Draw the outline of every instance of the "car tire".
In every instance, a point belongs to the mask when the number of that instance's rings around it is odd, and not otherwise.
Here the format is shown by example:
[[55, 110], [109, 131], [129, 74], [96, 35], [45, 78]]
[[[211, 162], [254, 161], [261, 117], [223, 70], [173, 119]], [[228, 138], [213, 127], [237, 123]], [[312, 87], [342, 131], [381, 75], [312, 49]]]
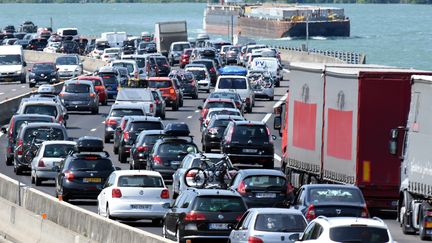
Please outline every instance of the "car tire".
[[274, 101], [274, 96], [270, 97], [269, 96], [269, 101]]
[[108, 100], [106, 98], [105, 100], [102, 104], [102, 105], [107, 106], [108, 104]]
[[110, 215], [109, 206], [107, 203], [106, 210], [106, 216], [105, 214], [106, 218], [111, 219], [112, 219], [114, 218]]
[[29, 88], [31, 88], [35, 87], [35, 84], [29, 83]]
[[119, 158], [118, 158], [120, 163], [125, 164], [123, 163], [127, 163], [127, 159], [125, 154], [121, 151], [119, 151]]
[[167, 239], [168, 239], [166, 231], [166, 226], [167, 225], [163, 224], [162, 231], [162, 237], [163, 237]]
[[35, 184], [35, 179], [33, 175], [31, 175], [31, 184]]
[[159, 117], [163, 120], [164, 120], [166, 116], [165, 112]]
[[275, 87], [280, 87], [280, 81], [279, 80], [275, 82]]
[[96, 108], [91, 111], [91, 114], [98, 114], [99, 112], [99, 107]]
[[246, 109], [247, 113], [252, 113], [252, 106], [248, 107]]
[[179, 109], [179, 105], [180, 104], [176, 103], [172, 105], [172, 110], [174, 111], [178, 111]]
[[198, 93], [197, 93], [193, 95], [192, 98], [193, 99], [198, 99]]
[[152, 219], [152, 225], [156, 227], [160, 227], [162, 224], [162, 219], [160, 218], [156, 219]]
[[210, 89], [209, 89], [205, 92], [210, 93]]
[[183, 99], [184, 98], [180, 99], [179, 106], [179, 107], [183, 107], [183, 102], [184, 104]]
[[21, 84], [25, 84], [26, 82], [26, 77], [24, 76], [25, 77], [21, 78], [20, 82]]
[[119, 149], [117, 145], [116, 147], [114, 144], [113, 149], [114, 154], [118, 154], [119, 153]]
[[18, 175], [22, 175], [22, 169], [19, 167], [15, 167], [14, 170], [15, 174]]
[[42, 179], [38, 178], [36, 174], [34, 178], [35, 182], [36, 187], [37, 186], [41, 186], [42, 182]]
[[109, 137], [105, 135], [104, 138], [104, 142], [106, 143], [110, 143], [110, 138]]
[[13, 165], [13, 159], [9, 157], [6, 156], [6, 165], [9, 166]]

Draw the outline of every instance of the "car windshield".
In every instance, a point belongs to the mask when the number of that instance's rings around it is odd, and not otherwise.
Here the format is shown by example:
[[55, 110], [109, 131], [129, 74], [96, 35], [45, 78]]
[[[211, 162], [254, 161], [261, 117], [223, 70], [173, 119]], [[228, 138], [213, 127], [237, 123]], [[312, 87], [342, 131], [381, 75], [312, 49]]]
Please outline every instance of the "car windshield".
[[164, 187], [163, 183], [160, 177], [155, 176], [143, 175], [127, 175], [123, 176], [120, 176], [118, 180], [117, 186], [120, 187], [153, 187], [160, 188]]
[[129, 73], [133, 73], [134, 71], [134, 65], [132, 63], [116, 62], [117, 63], [113, 63], [112, 66], [115, 67], [124, 67], [128, 69]]
[[90, 90], [91, 86], [86, 84], [82, 84], [70, 83], [65, 86], [65, 92], [72, 93], [90, 93]]
[[0, 55], [0, 65], [21, 65], [22, 61], [21, 60], [21, 55]]
[[55, 66], [52, 64], [48, 64], [42, 63], [44, 64], [34, 64], [32, 68], [32, 71], [48, 71], [50, 72], [55, 71]]
[[228, 119], [212, 119], [209, 125], [209, 127], [227, 127], [229, 123], [232, 120]]
[[189, 70], [187, 71], [193, 73], [193, 74], [197, 81], [198, 80], [205, 80], [206, 78], [206, 74], [205, 70]]
[[153, 101], [153, 95], [152, 95], [150, 90], [148, 90], [137, 88], [124, 88], [126, 89], [121, 89], [118, 93], [116, 100], [117, 101], [140, 101], [144, 102], [149, 101]]
[[162, 81], [156, 81], [150, 80], [152, 81], [148, 81], [148, 87], [151, 88], [168, 88], [172, 86], [172, 82], [170, 80]]
[[269, 140], [269, 135], [265, 126], [259, 125], [238, 125], [234, 131], [232, 137], [235, 142], [245, 143], [249, 141], [250, 140], [256, 142], [260, 141], [261, 142], [268, 142]]
[[108, 159], [97, 159], [98, 157], [89, 156], [89, 159], [80, 159], [74, 160], [69, 163], [69, 168], [67, 168], [68, 170], [75, 171], [112, 171], [113, 167], [112, 162]]
[[65, 158], [69, 153], [69, 152], [74, 150], [75, 146], [71, 144], [54, 144], [50, 145], [46, 145], [45, 148], [44, 152], [43, 157], [48, 158]]
[[221, 102], [217, 101], [219, 102], [208, 102], [206, 107], [204, 107], [208, 109], [215, 108], [236, 108], [234, 104], [231, 102]]
[[246, 208], [241, 197], [221, 196], [213, 197], [215, 196], [201, 196], [196, 198], [194, 209], [195, 211], [206, 212], [221, 212], [219, 213], [228, 212], [242, 212], [246, 211]]
[[283, 189], [286, 185], [286, 180], [285, 178], [280, 176], [262, 175], [254, 175], [248, 177], [243, 180], [243, 182], [246, 188], [251, 189], [259, 189], [257, 190], [265, 189], [269, 189], [269, 188], [279, 190]]
[[351, 226], [334, 227], [330, 228], [330, 239], [335, 242], [348, 242], [371, 243], [383, 243], [389, 241], [389, 236], [387, 230], [384, 228], [374, 227], [362, 225], [357, 226], [355, 225], [349, 225]]
[[137, 64], [138, 68], [144, 68], [145, 66], [145, 58], [135, 58], [131, 57], [129, 58], [123, 58], [121, 59], [130, 60], [134, 60]]
[[113, 85], [117, 84], [117, 79], [115, 75], [116, 74], [103, 74], [99, 76], [103, 79], [103, 80], [105, 84], [111, 85], [115, 84]]
[[350, 188], [328, 188], [322, 187], [324, 188], [311, 188], [309, 191], [309, 202], [314, 203], [330, 203], [334, 202], [357, 203], [364, 203], [361, 193], [358, 189]]
[[26, 143], [32, 142], [34, 137], [36, 142], [56, 140], [62, 140], [66, 139], [64, 137], [63, 130], [59, 129], [60, 128], [40, 127], [34, 127], [36, 128], [32, 128], [26, 129], [25, 133], [23, 137], [23, 142]]
[[159, 149], [158, 154], [169, 155], [171, 156], [182, 153], [182, 152], [189, 153], [197, 153], [198, 151], [197, 147], [195, 145], [188, 143], [183, 143], [178, 142], [174, 143], [164, 143], [159, 146]]
[[272, 232], [303, 232], [307, 224], [303, 216], [301, 215], [279, 213], [277, 214], [259, 214], [256, 219], [255, 224], [255, 230], [259, 231]]
[[116, 117], [133, 116], [140, 116], [144, 115], [143, 110], [141, 109], [113, 109], [110, 114], [110, 117]]
[[56, 60], [56, 64], [59, 65], [78, 65], [78, 61], [76, 57], [58, 57]]
[[142, 42], [141, 44], [140, 42], [139, 49], [152, 48], [156, 48], [156, 44], [155, 43], [147, 42]]
[[190, 45], [185, 43], [181, 43], [183, 44], [174, 44], [173, 49], [173, 51], [183, 51], [185, 49], [190, 48]]
[[26, 114], [34, 114], [47, 115], [55, 117], [57, 117], [57, 109], [55, 105], [44, 105], [39, 104], [35, 105], [27, 105], [25, 108], [23, 113]]
[[192, 83], [194, 81], [194, 77], [192, 73], [184, 73], [181, 79], [181, 82], [184, 83]]
[[145, 130], [159, 130], [163, 129], [163, 126], [161, 122], [152, 122], [145, 121], [141, 122], [133, 122], [130, 128], [130, 131], [133, 132], [139, 132]]
[[218, 88], [221, 89], [247, 89], [247, 87], [246, 80], [243, 78], [222, 78], [219, 80], [219, 84]]
[[119, 53], [119, 49], [106, 49], [103, 51], [107, 54], [118, 54]]

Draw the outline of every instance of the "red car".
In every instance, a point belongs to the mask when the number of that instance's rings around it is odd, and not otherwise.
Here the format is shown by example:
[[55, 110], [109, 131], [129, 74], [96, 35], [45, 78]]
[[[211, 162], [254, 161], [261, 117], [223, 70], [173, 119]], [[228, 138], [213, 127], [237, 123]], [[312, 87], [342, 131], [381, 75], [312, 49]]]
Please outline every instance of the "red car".
[[184, 68], [186, 64], [190, 64], [189, 63], [190, 56], [192, 52], [192, 49], [187, 48], [189, 49], [184, 49], [182, 54], [180, 58], [180, 65], [179, 63], [180, 68]]
[[79, 75], [78, 80], [85, 80], [92, 81], [94, 85], [96, 93], [98, 93], [100, 103], [103, 105], [107, 105], [108, 101], [107, 89], [106, 91], [106, 89], [102, 78], [98, 76], [80, 76]]

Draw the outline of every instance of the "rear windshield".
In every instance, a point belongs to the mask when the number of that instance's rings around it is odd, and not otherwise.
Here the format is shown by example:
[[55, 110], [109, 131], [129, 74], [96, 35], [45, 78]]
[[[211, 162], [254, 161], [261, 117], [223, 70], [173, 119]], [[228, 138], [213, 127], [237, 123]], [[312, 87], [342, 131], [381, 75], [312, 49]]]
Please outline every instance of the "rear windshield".
[[197, 81], [198, 80], [205, 80], [206, 78], [206, 72], [203, 70], [189, 70], [187, 71], [193, 73], [193, 74]]
[[349, 242], [370, 243], [381, 243], [388, 242], [389, 238], [387, 230], [383, 228], [372, 227], [362, 226], [345, 226], [341, 227], [334, 227], [330, 228], [330, 240], [337, 242]]
[[223, 78], [219, 80], [219, 84], [218, 88], [221, 89], [246, 89], [247, 87], [246, 80], [243, 78]]
[[134, 71], [134, 65], [131, 63], [123, 63], [119, 62], [121, 63], [113, 63], [112, 66], [115, 67], [124, 67], [128, 69], [129, 73], [133, 73]]
[[51, 145], [46, 145], [45, 148], [44, 152], [43, 157], [48, 158], [65, 158], [68, 154], [69, 152], [74, 150], [75, 146], [70, 144], [55, 144]]
[[185, 44], [175, 44], [173, 47], [173, 51], [183, 51], [185, 49], [190, 48], [190, 44], [183, 43]]
[[225, 120], [219, 119], [217, 120], [212, 120], [212, 122], [210, 122], [209, 127], [227, 127], [229, 123], [232, 120]]
[[213, 66], [212, 62], [208, 61], [194, 61], [191, 63], [196, 64], [204, 64], [208, 70], [209, 69], [212, 67], [213, 67]]
[[[67, 169], [74, 171], [112, 171], [113, 167], [112, 162], [108, 159], [90, 159], [86, 160], [79, 159], [75, 160], [74, 160], [69, 163], [69, 168]], [[91, 155], [88, 156], [91, 157]]]
[[170, 81], [148, 81], [148, 87], [151, 88], [168, 88], [172, 86], [172, 82]]
[[228, 110], [219, 110], [215, 111], [211, 111], [208, 113], [208, 117], [210, 117], [210, 118], [216, 115], [232, 115], [241, 116], [240, 112], [236, 111]]
[[63, 30], [62, 33], [64, 36], [69, 35], [76, 35], [78, 34], [77, 30], [71, 29], [67, 29], [69, 30]]
[[214, 197], [210, 196], [200, 196], [202, 197], [197, 197], [195, 202], [194, 209], [195, 211], [208, 212], [242, 212], [246, 211], [245, 206], [241, 197], [221, 196]]
[[111, 112], [110, 116], [112, 117], [116, 117], [133, 116], [137, 116], [144, 115], [143, 110], [141, 109], [113, 109]]
[[112, 74], [105, 74], [101, 75], [101, 77], [103, 80], [105, 84], [111, 84], [109, 85], [116, 84], [117, 84], [117, 80], [116, 75]]
[[33, 138], [35, 138], [35, 142], [47, 141], [56, 140], [62, 140], [66, 139], [64, 137], [63, 130], [62, 130], [58, 128], [51, 128], [47, 127], [45, 128], [41, 127], [37, 127], [35, 128], [30, 128], [25, 130], [25, 133], [23, 137], [23, 142], [26, 143], [33, 141]]
[[[102, 86], [102, 82], [100, 80], [96, 79], [91, 79], [93, 80], [88, 80], [94, 83], [92, 84], [95, 86]], [[86, 79], [81, 79], [84, 80]]]
[[[197, 147], [189, 143], [164, 143], [159, 146], [159, 149], [158, 154], [170, 155], [171, 156], [177, 154], [179, 154], [183, 152], [188, 153], [197, 153], [198, 151]], [[188, 148], [190, 148], [189, 150], [188, 152]]]
[[211, 93], [208, 98], [224, 98], [236, 100], [239, 100], [239, 96], [235, 93], [223, 92], [224, 93], [218, 92], [214, 93]]
[[145, 130], [159, 130], [163, 129], [163, 126], [161, 122], [150, 122], [146, 121], [148, 122], [134, 122], [131, 124], [130, 131], [133, 132], [139, 132]]
[[276, 190], [282, 190], [282, 189], [286, 184], [286, 179], [282, 177], [278, 176], [264, 175], [254, 175], [256, 176], [252, 176], [245, 178], [243, 182], [247, 189], [257, 189]]
[[246, 141], [252, 140], [256, 142], [259, 141], [263, 142], [264, 140], [265, 142], [269, 141], [269, 135], [265, 126], [261, 126], [255, 125], [251, 126], [247, 125], [240, 125], [242, 126], [237, 126], [234, 130], [233, 137], [232, 135], [233, 140], [243, 143], [248, 142]]
[[259, 214], [256, 219], [255, 226], [255, 230], [259, 231], [274, 232], [303, 232], [306, 226], [307, 225], [303, 216], [302, 215], [284, 214]]
[[52, 105], [28, 105], [25, 107], [24, 114], [34, 114], [47, 115], [55, 117], [57, 117], [57, 107]]
[[158, 187], [156, 188], [164, 187], [161, 178], [156, 176], [142, 175], [128, 175], [126, 176], [120, 176], [118, 180], [118, 186], [121, 187]]
[[22, 61], [21, 56], [22, 55], [17, 54], [15, 55], [0, 55], [0, 65], [20, 65]]
[[128, 60], [132, 60], [136, 61], [138, 68], [144, 68], [145, 66], [145, 58], [137, 58], [129, 57], [127, 58], [123, 58], [121, 59]]
[[161, 136], [160, 134], [156, 134], [154, 135], [148, 135], [144, 136], [144, 138], [142, 142], [141, 140], [141, 145], [142, 143], [149, 144], [155, 144], [156, 142]]
[[312, 188], [309, 192], [309, 201], [313, 203], [328, 203], [335, 202], [360, 203], [364, 203], [363, 199], [360, 193], [361, 193], [358, 189], [344, 188]]
[[151, 92], [147, 90], [143, 89], [139, 89], [139, 88], [136, 89], [130, 88], [126, 89], [121, 89], [118, 93], [116, 100], [117, 101], [153, 101], [153, 96]]
[[215, 108], [236, 108], [234, 104], [231, 102], [221, 102], [217, 101], [219, 102], [208, 102], [206, 107], [204, 107], [208, 109]]
[[65, 92], [72, 93], [89, 93], [90, 91], [91, 86], [90, 86], [86, 84], [76, 84], [72, 83], [65, 86]]

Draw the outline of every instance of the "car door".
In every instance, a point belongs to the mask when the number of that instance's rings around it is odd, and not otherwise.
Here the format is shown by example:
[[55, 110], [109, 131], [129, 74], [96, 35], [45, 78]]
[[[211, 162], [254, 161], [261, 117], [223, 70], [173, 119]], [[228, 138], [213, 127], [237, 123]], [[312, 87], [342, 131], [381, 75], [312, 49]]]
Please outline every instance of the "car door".
[[103, 189], [100, 193], [98, 197], [98, 203], [99, 203], [98, 207], [105, 212], [106, 212], [106, 208], [107, 202], [111, 198], [111, 194], [110, 191], [112, 187], [114, 184], [116, 177], [115, 173], [112, 173], [109, 177], [104, 185]]
[[305, 188], [301, 188], [298, 193], [293, 205], [295, 208], [296, 209], [300, 211], [304, 214], [305, 214], [306, 207], [305, 203], [306, 193], [307, 193]]
[[180, 193], [181, 186], [183, 182], [183, 179], [185, 171], [188, 169], [191, 159], [192, 159], [191, 156], [186, 156], [181, 163], [180, 167], [179, 167], [173, 175], [173, 187], [177, 193]]
[[248, 235], [250, 225], [253, 220], [255, 213], [248, 211], [242, 216], [242, 218], [237, 225], [235, 229], [231, 232], [230, 237], [231, 242], [234, 243], [247, 243], [248, 241], [249, 233]]
[[178, 216], [176, 215], [177, 213], [178, 207], [184, 203], [186, 196], [187, 193], [182, 193], [176, 200], [169, 211], [166, 213], [164, 222], [166, 229], [166, 234], [173, 237], [175, 236], [177, 227], [177, 220]]

